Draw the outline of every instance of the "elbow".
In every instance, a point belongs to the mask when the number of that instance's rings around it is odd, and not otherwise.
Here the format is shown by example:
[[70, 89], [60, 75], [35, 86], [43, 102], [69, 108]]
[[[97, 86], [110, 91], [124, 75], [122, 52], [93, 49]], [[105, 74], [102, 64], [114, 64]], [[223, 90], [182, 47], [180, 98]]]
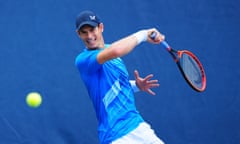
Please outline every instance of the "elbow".
[[120, 57], [124, 55], [124, 53], [120, 47], [114, 47], [113, 49], [112, 47], [111, 54], [112, 58], [115, 58]]

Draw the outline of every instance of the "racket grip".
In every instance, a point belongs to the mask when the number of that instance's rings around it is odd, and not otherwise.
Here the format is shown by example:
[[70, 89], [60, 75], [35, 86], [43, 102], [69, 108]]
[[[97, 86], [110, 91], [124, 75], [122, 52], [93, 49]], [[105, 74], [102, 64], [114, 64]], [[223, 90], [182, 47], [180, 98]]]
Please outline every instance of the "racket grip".
[[156, 37], [157, 33], [156, 32], [152, 32], [150, 36], [150, 37], [153, 41]]
[[[162, 41], [161, 44], [162, 45], [166, 48], [170, 48], [169, 44], [165, 41]], [[156, 32], [152, 32], [150, 36], [150, 38], [154, 40], [156, 37], [157, 33]]]
[[161, 44], [166, 48], [170, 48], [170, 47], [166, 41], [162, 41]]

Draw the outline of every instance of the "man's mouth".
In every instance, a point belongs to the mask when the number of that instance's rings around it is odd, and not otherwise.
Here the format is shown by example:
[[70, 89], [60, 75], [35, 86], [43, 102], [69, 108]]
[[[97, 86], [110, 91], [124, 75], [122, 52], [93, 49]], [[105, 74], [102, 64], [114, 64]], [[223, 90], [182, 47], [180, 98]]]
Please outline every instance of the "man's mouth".
[[86, 42], [90, 45], [94, 45], [96, 41], [96, 39], [88, 39]]

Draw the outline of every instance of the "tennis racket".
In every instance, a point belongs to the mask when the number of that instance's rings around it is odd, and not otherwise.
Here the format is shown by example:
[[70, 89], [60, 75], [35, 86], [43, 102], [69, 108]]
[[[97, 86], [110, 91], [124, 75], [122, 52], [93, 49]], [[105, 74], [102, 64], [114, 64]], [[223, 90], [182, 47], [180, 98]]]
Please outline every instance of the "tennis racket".
[[[203, 92], [206, 88], [206, 77], [203, 66], [197, 57], [191, 52], [187, 50], [176, 50], [172, 49], [166, 41], [162, 41], [161, 43], [164, 48], [168, 51], [173, 58], [177, 65], [181, 73], [188, 84], [195, 90], [199, 92]], [[155, 39], [157, 33], [154, 32], [151, 34], [151, 38], [154, 39]]]

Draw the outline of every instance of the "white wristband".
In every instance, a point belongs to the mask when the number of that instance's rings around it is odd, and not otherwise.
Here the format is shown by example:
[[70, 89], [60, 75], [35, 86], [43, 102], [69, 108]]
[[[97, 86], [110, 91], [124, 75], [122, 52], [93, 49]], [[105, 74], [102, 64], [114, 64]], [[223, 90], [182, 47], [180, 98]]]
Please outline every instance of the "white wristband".
[[147, 30], [142, 30], [140, 31], [139, 31], [133, 34], [133, 36], [135, 36], [137, 40], [137, 44], [140, 44], [142, 42], [147, 41], [148, 35], [148, 34]]
[[136, 82], [135, 80], [131, 80], [129, 81], [134, 92], [137, 92], [141, 90], [137, 87]]

